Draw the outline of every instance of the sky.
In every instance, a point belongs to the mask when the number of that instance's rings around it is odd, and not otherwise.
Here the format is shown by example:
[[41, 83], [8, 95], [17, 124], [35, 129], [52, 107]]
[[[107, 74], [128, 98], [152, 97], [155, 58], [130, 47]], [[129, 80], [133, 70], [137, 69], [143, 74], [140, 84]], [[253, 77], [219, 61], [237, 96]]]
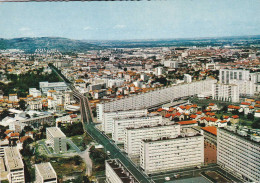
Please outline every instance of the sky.
[[118, 40], [141, 39], [160, 39], [210, 37], [232, 36], [255, 35], [260, 35], [260, 0], [169, 0], [153, 1], [134, 1], [86, 2], [28, 2], [24, 3], [12, 2], [0, 2], [0, 38], [35, 37], [62, 37], [74, 39], [95, 40]]

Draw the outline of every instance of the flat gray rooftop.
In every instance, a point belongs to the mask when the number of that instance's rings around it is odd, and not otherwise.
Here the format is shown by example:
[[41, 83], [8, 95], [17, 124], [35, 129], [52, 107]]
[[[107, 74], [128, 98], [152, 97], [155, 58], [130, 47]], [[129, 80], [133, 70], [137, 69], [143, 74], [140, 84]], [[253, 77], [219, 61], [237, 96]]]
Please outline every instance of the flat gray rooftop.
[[17, 147], [6, 147], [5, 150], [5, 157], [7, 161], [8, 165], [10, 169], [10, 170], [14, 170], [23, 169], [24, 167], [24, 165], [19, 152], [18, 151]]
[[50, 132], [50, 134], [54, 137], [66, 137], [66, 135], [57, 127], [50, 127], [45, 129]]
[[40, 174], [43, 178], [43, 180], [53, 179], [57, 178], [56, 174], [52, 166], [48, 161], [47, 163], [35, 164], [36, 169], [38, 170]]

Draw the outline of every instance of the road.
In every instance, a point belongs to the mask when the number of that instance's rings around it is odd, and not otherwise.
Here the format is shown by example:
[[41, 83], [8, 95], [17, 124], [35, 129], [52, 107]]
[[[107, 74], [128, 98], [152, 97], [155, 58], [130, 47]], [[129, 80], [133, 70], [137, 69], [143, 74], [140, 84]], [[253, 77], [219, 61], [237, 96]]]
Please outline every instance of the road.
[[70, 81], [62, 74], [60, 70], [59, 70], [51, 64], [49, 64], [49, 66], [67, 85], [73, 92], [74, 97], [75, 97], [79, 100], [80, 104], [80, 109], [81, 115], [84, 131], [85, 131], [94, 139], [99, 143], [102, 144], [107, 151], [110, 151], [111, 157], [112, 158], [116, 158], [120, 160], [128, 169], [137, 180], [141, 183], [145, 183], [154, 182], [152, 179], [136, 166], [122, 151], [100, 131], [96, 128], [94, 123], [93, 122], [93, 116], [88, 99], [76, 90], [76, 89]]
[[92, 166], [93, 166], [91, 158], [88, 156], [90, 155], [89, 151], [92, 146], [91, 144], [87, 149], [80, 154], [81, 157], [85, 160], [86, 164], [86, 174], [89, 176], [93, 175], [92, 174]]

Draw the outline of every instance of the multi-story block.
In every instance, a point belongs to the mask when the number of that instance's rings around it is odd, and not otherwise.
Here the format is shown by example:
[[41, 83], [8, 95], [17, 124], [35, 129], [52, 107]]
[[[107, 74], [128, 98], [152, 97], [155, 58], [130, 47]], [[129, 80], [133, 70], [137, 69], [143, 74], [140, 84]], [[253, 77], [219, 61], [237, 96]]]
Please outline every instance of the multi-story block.
[[220, 73], [219, 77], [220, 83], [227, 84], [234, 84], [238, 86], [239, 88], [239, 94], [242, 96], [251, 96], [258, 92], [259, 92], [259, 84], [258, 84], [260, 81], [260, 73], [258, 72], [254, 73], [250, 73], [250, 71], [248, 70], [242, 70], [224, 69], [220, 69]]
[[107, 160], [105, 164], [106, 170], [106, 182], [109, 183], [137, 183], [139, 182], [131, 173], [121, 162], [120, 160], [116, 159], [109, 159], [111, 160]]
[[204, 131], [204, 163], [206, 164], [217, 163], [217, 127], [213, 126], [206, 126], [208, 127], [204, 127], [200, 128]]
[[235, 102], [239, 102], [239, 87], [237, 85], [233, 84], [226, 84], [216, 83], [212, 85], [212, 98], [214, 99], [226, 101]]
[[192, 96], [198, 94], [211, 94], [212, 89], [211, 85], [217, 81], [212, 79], [206, 79], [208, 80], [197, 81], [189, 83], [184, 84], [180, 84], [168, 87], [164, 87], [156, 90], [145, 93], [140, 94], [127, 97], [121, 99], [117, 99], [107, 102], [101, 103], [97, 108], [97, 116], [98, 120], [102, 121], [104, 111], [108, 111], [129, 110], [138, 109], [149, 108], [161, 105], [167, 103], [171, 102], [173, 100], [181, 97]]
[[36, 176], [35, 174], [36, 179], [35, 183], [57, 183], [57, 176], [55, 171], [52, 166], [50, 162], [46, 162], [48, 163], [35, 164], [35, 172]]
[[6, 147], [5, 149], [5, 153], [4, 160], [5, 158], [5, 163], [8, 173], [7, 178], [8, 176], [8, 181], [11, 183], [25, 183], [24, 170], [24, 165], [21, 157], [20, 152], [19, 152], [17, 147]]
[[67, 150], [67, 140], [65, 134], [57, 127], [48, 127], [50, 128], [46, 128], [46, 131], [47, 143], [50, 144], [53, 149], [55, 153], [66, 152]]
[[217, 133], [217, 163], [224, 168], [229, 170], [235, 174], [240, 176], [247, 182], [251, 181], [254, 182], [260, 182], [260, 134], [259, 130], [248, 130], [247, 128], [243, 129], [239, 129], [234, 126], [228, 126], [224, 128], [218, 128]]
[[126, 117], [118, 118], [114, 118], [113, 124], [112, 139], [117, 143], [123, 143], [124, 141], [125, 129], [130, 127], [139, 127], [147, 125], [156, 126], [154, 125], [162, 124], [162, 116], [158, 115], [148, 115], [144, 116], [130, 117], [124, 118]]
[[244, 80], [249, 81], [250, 75], [250, 71], [248, 70], [238, 70], [224, 69], [220, 69], [219, 76], [220, 83], [229, 84], [230, 84], [230, 80]]
[[140, 165], [144, 170], [147, 174], [178, 169], [189, 167], [193, 167], [202, 165], [204, 161], [204, 139], [203, 135], [193, 129], [187, 128], [184, 133], [182, 133], [174, 138], [166, 138], [168, 137], [160, 138], [155, 140], [149, 139], [142, 140], [140, 151]]
[[154, 126], [146, 126], [138, 127], [126, 128], [125, 132], [124, 145], [125, 152], [127, 152], [130, 157], [137, 157], [139, 156], [141, 141], [144, 139], [156, 139], [162, 137], [167, 137], [172, 138], [176, 136], [176, 135], [180, 135], [180, 126], [179, 124], [159, 125], [161, 124]]
[[123, 117], [137, 116], [146, 115], [147, 113], [147, 109], [141, 109], [139, 110], [133, 110], [121, 111], [109, 112], [105, 112], [103, 113], [102, 122], [102, 130], [106, 132], [104, 133], [112, 133], [113, 126], [113, 122], [114, 118]]

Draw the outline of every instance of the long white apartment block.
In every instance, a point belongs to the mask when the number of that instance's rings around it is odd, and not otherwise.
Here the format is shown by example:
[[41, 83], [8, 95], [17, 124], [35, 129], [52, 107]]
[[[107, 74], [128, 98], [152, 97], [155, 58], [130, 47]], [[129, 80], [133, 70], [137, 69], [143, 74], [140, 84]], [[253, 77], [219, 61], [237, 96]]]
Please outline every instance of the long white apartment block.
[[162, 124], [162, 116], [158, 115], [147, 115], [143, 116], [130, 117], [124, 118], [126, 117], [118, 118], [114, 118], [113, 124], [112, 139], [117, 143], [123, 143], [124, 141], [125, 129], [131, 127], [139, 127], [147, 125], [156, 126], [154, 125]]
[[192, 82], [190, 83], [180, 84], [172, 86], [160, 88], [153, 91], [148, 92], [130, 96], [121, 99], [117, 99], [99, 104], [98, 106], [97, 104], [97, 120], [102, 121], [103, 117], [103, 113], [106, 111], [110, 111], [110, 112], [114, 111], [123, 110], [128, 110], [148, 108], [155, 106], [158, 106], [163, 104], [168, 103], [175, 99], [182, 97], [190, 96], [198, 94], [206, 94], [206, 93], [211, 95], [212, 85], [214, 83], [216, 83], [216, 80], [211, 79], [207, 79], [205, 80]]
[[222, 167], [229, 170], [235, 174], [241, 176], [245, 182], [260, 182], [260, 130], [250, 130], [246, 128], [244, 129], [239, 129], [233, 126], [229, 126], [224, 128], [218, 128], [217, 133], [217, 163]]
[[114, 118], [126, 117], [135, 116], [139, 116], [146, 115], [147, 113], [147, 109], [141, 109], [137, 110], [132, 110], [122, 111], [106, 112], [103, 113], [102, 126], [102, 130], [106, 133], [112, 133], [113, 126], [113, 122]]
[[8, 173], [7, 178], [8, 176], [8, 181], [11, 183], [25, 183], [24, 169], [24, 165], [22, 160], [20, 152], [19, 152], [17, 147], [7, 147], [4, 149], [5, 153], [4, 160], [5, 158], [5, 163]]
[[142, 140], [141, 144], [140, 153], [140, 165], [144, 171], [148, 174], [165, 171], [167, 171], [189, 167], [201, 166], [204, 162], [204, 136], [200, 133], [190, 128], [187, 128], [185, 133], [181, 133], [181, 135], [177, 135], [173, 138], [163, 137], [164, 138], [159, 138], [155, 140], [151, 139]]
[[124, 144], [124, 148], [125, 152], [127, 152], [130, 157], [138, 157], [140, 153], [141, 140], [146, 139], [157, 139], [163, 137], [173, 138], [177, 135], [180, 135], [180, 125], [176, 123], [174, 124], [165, 125], [159, 124], [155, 126], [146, 126], [138, 127], [126, 128], [125, 133]]
[[67, 142], [66, 135], [57, 127], [48, 127], [50, 128], [46, 128], [46, 131], [47, 143], [49, 143], [53, 149], [55, 153], [66, 152], [67, 150]]
[[106, 160], [105, 165], [106, 183], [139, 183], [139, 182], [131, 173], [121, 162], [120, 160], [116, 159], [109, 159], [111, 160]]
[[35, 183], [57, 183], [57, 176], [55, 171], [52, 166], [50, 162], [46, 162], [48, 163], [35, 164], [35, 172], [36, 176], [35, 174], [36, 179]]
[[216, 83], [212, 85], [212, 98], [218, 100], [234, 102], [239, 102], [239, 87], [237, 85], [233, 84], [228, 84]]

